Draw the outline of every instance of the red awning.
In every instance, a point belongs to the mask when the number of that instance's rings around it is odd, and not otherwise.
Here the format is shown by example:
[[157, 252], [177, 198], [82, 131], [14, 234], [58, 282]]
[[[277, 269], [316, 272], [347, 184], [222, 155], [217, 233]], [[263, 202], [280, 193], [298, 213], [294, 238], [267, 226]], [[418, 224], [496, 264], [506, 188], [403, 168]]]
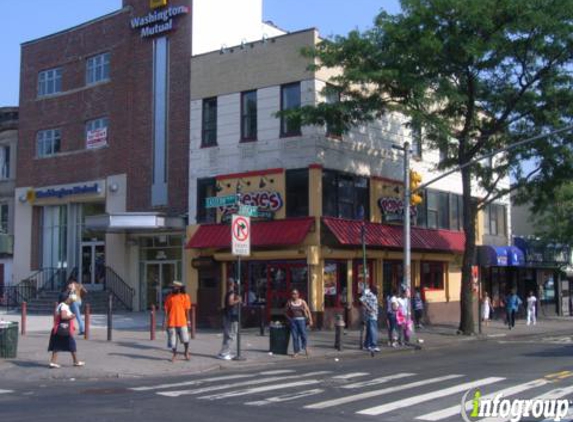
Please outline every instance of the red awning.
[[[350, 220], [335, 218], [330, 218], [324, 217], [323, 221], [336, 238], [342, 245], [351, 246], [358, 246], [362, 244], [361, 239], [361, 235], [362, 225], [365, 224], [365, 235], [366, 245], [372, 247], [397, 248], [403, 248], [403, 227], [399, 225], [380, 224], [368, 222], [364, 223], [358, 220]], [[465, 236], [463, 232], [458, 232], [446, 230], [437, 230], [412, 227], [411, 232], [411, 247], [415, 250], [449, 251], [456, 252], [463, 252], [465, 248]]]
[[[314, 218], [296, 218], [290, 219], [271, 221], [255, 222], [252, 227], [251, 245], [254, 247], [270, 247], [296, 245], [302, 243], [310, 230], [314, 222]], [[201, 225], [185, 247], [188, 249], [212, 248], [215, 249], [229, 249], [231, 246], [231, 229], [230, 225], [220, 224]]]

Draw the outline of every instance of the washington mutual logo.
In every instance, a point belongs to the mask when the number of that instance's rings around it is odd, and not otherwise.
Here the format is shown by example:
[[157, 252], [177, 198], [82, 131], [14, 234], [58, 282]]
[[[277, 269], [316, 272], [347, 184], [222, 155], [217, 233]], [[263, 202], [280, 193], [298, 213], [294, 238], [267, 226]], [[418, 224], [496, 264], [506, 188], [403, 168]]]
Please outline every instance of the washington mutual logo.
[[[470, 390], [463, 395], [461, 403], [461, 413], [462, 419], [466, 422], [473, 422], [483, 418], [500, 418], [514, 422], [518, 422], [525, 418], [534, 418], [537, 420], [551, 420], [558, 422], [568, 415], [570, 404], [569, 400], [553, 399], [533, 399], [529, 400], [513, 399], [505, 399], [502, 394], [484, 396], [483, 398], [480, 389], [476, 390]], [[467, 400], [473, 393], [473, 398], [471, 402]]]

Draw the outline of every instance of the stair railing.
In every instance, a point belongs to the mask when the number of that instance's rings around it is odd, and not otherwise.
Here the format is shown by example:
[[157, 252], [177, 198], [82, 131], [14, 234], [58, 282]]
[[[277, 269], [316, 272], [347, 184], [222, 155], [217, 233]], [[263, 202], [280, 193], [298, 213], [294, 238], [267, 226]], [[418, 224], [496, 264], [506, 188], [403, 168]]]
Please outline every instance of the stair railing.
[[110, 267], [106, 266], [105, 271], [104, 287], [106, 291], [111, 292], [116, 299], [129, 311], [133, 311], [133, 301], [135, 294], [135, 290], [130, 286]]

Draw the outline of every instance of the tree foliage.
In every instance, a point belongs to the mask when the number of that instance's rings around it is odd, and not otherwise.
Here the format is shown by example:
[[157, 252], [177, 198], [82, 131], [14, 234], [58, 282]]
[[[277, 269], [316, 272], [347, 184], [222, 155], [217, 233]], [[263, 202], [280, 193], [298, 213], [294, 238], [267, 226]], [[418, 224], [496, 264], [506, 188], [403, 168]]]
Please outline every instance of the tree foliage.
[[[484, 154], [522, 140], [572, 124], [573, 97], [571, 67], [573, 56], [573, 0], [401, 0], [401, 13], [393, 15], [381, 11], [372, 28], [363, 32], [356, 31], [324, 41], [306, 53], [315, 59], [316, 67], [340, 68], [342, 73], [330, 80], [342, 94], [340, 103], [305, 107], [292, 113], [304, 123], [337, 125], [343, 131], [393, 111], [400, 112], [424, 125], [424, 145], [448, 151], [447, 159], [439, 164], [442, 170], [468, 163]], [[548, 190], [567, 179], [573, 168], [571, 133], [566, 132], [537, 141], [496, 157], [493, 166], [480, 162], [462, 171], [466, 248], [462, 267], [461, 330], [466, 333], [473, 333], [471, 274], [476, 238], [475, 217], [478, 208], [507, 195], [510, 189], [521, 187], [525, 197], [544, 189]], [[486, 193], [477, 199], [472, 181], [476, 180]], [[517, 182], [511, 188], [504, 182], [511, 173]], [[521, 164], [528, 160], [533, 164], [524, 170]]]

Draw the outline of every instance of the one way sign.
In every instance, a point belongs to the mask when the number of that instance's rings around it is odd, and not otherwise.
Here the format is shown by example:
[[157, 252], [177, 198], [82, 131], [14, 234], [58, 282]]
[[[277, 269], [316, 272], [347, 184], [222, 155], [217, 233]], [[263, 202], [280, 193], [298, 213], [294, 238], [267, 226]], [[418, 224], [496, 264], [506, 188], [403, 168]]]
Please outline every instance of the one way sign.
[[251, 220], [250, 222], [250, 217], [248, 217], [237, 215], [233, 215], [231, 227], [232, 229], [232, 251], [233, 255], [240, 256], [249, 256], [250, 254]]

